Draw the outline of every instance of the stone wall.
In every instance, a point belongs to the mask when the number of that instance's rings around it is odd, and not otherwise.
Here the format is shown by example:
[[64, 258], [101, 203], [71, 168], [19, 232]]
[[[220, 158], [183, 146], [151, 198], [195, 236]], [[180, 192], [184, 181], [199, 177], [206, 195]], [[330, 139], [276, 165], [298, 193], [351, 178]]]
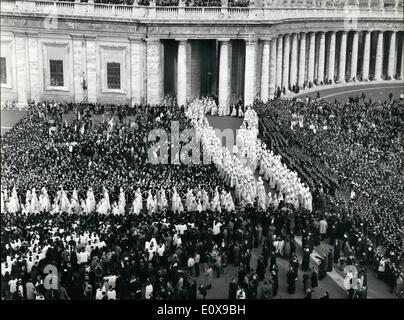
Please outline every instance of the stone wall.
[[[166, 39], [172, 40], [183, 39], [187, 41], [186, 55], [187, 59], [186, 84], [187, 100], [201, 95], [201, 69], [204, 59], [201, 49], [203, 42], [192, 40], [212, 40], [229, 39], [229, 84], [229, 103], [236, 103], [240, 97], [245, 99], [245, 76], [246, 66], [253, 66], [252, 78], [248, 84], [253, 98], [259, 97], [262, 61], [262, 39], [277, 39], [282, 35], [296, 33], [306, 33], [306, 54], [305, 79], [307, 79], [307, 68], [310, 57], [309, 53], [309, 32], [337, 31], [336, 48], [342, 36], [338, 31], [345, 30], [345, 21], [342, 17], [333, 19], [328, 22], [295, 18], [275, 23], [263, 22], [224, 23], [220, 22], [161, 22], [157, 23], [147, 22], [138, 23], [116, 19], [104, 19], [96, 18], [92, 21], [76, 17], [58, 17], [57, 28], [50, 30], [45, 28], [43, 20], [40, 16], [31, 16], [24, 19], [17, 15], [9, 14], [2, 14], [1, 27], [1, 55], [7, 58], [7, 83], [1, 85], [1, 101], [14, 100], [23, 104], [30, 100], [49, 99], [64, 101], [80, 101], [126, 103], [158, 103], [162, 101], [164, 91], [164, 51], [161, 40]], [[358, 73], [362, 71], [364, 42], [363, 30], [371, 30], [371, 51], [369, 65], [371, 76], [375, 71], [377, 40], [376, 31], [397, 31], [396, 46], [396, 60], [390, 69], [402, 74], [402, 64], [403, 22], [380, 17], [376, 19], [359, 18], [355, 27], [360, 33], [358, 39]], [[102, 56], [102, 45], [122, 48], [122, 90], [112, 92], [105, 89], [105, 62]], [[50, 88], [48, 82], [49, 56], [59, 55], [64, 64], [65, 84], [63, 88]], [[216, 42], [217, 49], [209, 51], [212, 93], [219, 87], [219, 41]], [[390, 33], [385, 33], [383, 40], [382, 75], [388, 71], [388, 50], [390, 46]], [[252, 64], [245, 59], [245, 42], [249, 37], [257, 40]], [[352, 44], [352, 30], [348, 29], [346, 76], [350, 75], [351, 62], [349, 56]], [[327, 34], [326, 40], [325, 77], [329, 72], [329, 39]], [[315, 73], [319, 70], [319, 43], [317, 39], [315, 47]], [[335, 53], [335, 75], [338, 75], [339, 55], [338, 49]], [[178, 84], [175, 77], [174, 85]]]

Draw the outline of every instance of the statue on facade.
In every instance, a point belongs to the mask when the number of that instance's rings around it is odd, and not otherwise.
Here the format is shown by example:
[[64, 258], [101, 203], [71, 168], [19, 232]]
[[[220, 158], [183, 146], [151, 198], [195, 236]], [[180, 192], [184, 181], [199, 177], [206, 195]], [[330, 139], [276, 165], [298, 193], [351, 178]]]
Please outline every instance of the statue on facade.
[[395, 0], [395, 2], [394, 9], [397, 10], [398, 9], [399, 1], [401, 0]]
[[82, 86], [83, 90], [87, 90], [87, 84], [86, 75], [84, 71], [82, 74]]

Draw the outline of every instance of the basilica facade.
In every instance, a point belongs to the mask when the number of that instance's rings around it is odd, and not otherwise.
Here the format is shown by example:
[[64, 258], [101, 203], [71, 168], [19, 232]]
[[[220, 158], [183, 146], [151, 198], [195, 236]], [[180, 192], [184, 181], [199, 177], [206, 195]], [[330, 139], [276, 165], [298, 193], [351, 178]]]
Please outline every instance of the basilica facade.
[[403, 79], [404, 59], [403, 0], [378, 1], [322, 1], [314, 3], [310, 1], [268, 1], [241, 8], [225, 6], [213, 7], [178, 6], [174, 7], [100, 4], [77, 2], [17, 0], [3, 0], [1, 6], [1, 103], [13, 101], [22, 107], [30, 101], [51, 100], [80, 102], [138, 104], [157, 104], [162, 102], [165, 96], [175, 96], [180, 105], [202, 96], [217, 96], [220, 106], [241, 102], [248, 106], [257, 98], [264, 100], [272, 99], [277, 90], [287, 91], [312, 85], [341, 84], [348, 82], [392, 81]]

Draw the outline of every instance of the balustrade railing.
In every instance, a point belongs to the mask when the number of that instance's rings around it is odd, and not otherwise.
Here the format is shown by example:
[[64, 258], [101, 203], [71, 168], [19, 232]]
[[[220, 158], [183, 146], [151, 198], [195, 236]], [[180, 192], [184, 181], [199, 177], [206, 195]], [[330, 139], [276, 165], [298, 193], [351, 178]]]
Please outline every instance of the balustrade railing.
[[77, 2], [18, 0], [1, 0], [1, 15], [13, 13], [37, 14], [50, 15], [48, 14], [73, 16], [132, 19], [145, 19], [152, 18], [164, 20], [179, 20], [183, 19], [200, 20], [275, 20], [282, 20], [290, 18], [311, 18], [326, 19], [336, 17], [346, 17], [348, 13], [350, 17], [383, 18], [403, 18], [403, 0], [398, 0], [391, 5], [379, 6], [372, 1], [365, 6], [362, 0], [360, 2], [341, 0], [320, 0], [268, 1], [261, 7], [176, 7], [136, 6]]

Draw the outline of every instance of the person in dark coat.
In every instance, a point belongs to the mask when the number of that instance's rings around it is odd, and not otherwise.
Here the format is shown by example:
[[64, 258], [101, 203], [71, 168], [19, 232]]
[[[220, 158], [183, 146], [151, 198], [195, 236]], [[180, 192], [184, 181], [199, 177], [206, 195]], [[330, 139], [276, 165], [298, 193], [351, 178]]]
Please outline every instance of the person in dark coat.
[[298, 277], [299, 262], [297, 256], [294, 254], [293, 254], [290, 261], [290, 265], [292, 268], [295, 274], [296, 278]]
[[294, 294], [296, 290], [296, 275], [292, 267], [290, 267], [288, 272], [287, 275], [287, 282], [288, 286], [287, 291], [289, 294]]
[[320, 246], [320, 240], [321, 242], [320, 235], [319, 226], [316, 226], [314, 232], [313, 231], [313, 236], [314, 246]]
[[302, 265], [301, 270], [305, 272], [309, 271], [310, 257], [310, 251], [308, 247], [305, 247], [303, 251]]
[[316, 257], [320, 259], [319, 272], [319, 280], [320, 280], [324, 279], [326, 275], [327, 265], [327, 256], [325, 255], [322, 257]]
[[231, 300], [235, 300], [237, 296], [237, 292], [238, 286], [235, 278], [233, 278], [230, 283], [229, 288], [229, 299]]
[[263, 246], [262, 253], [264, 265], [265, 268], [267, 268], [268, 264], [268, 260], [270, 253], [270, 249], [269, 245], [267, 241], [266, 240]]
[[313, 267], [311, 275], [311, 288], [313, 289], [317, 287], [318, 285], [318, 276], [316, 271]]
[[246, 277], [246, 271], [243, 265], [241, 265], [238, 273], [238, 283], [241, 284], [244, 280], [245, 275]]
[[279, 283], [277, 269], [276, 269], [272, 271], [273, 290], [273, 296], [276, 296], [279, 288]]
[[270, 261], [270, 266], [269, 266], [272, 271], [273, 266], [276, 266], [277, 265], [276, 260], [276, 256], [275, 254], [271, 254]]
[[329, 226], [329, 243], [330, 245], [334, 245], [336, 240], [336, 227], [334, 225], [330, 225], [332, 226]]
[[307, 273], [306, 272], [303, 276], [303, 282], [304, 292], [306, 292], [308, 288], [310, 288], [311, 287], [309, 282], [310, 280], [310, 275]]
[[257, 298], [258, 290], [258, 285], [257, 276], [255, 275], [249, 282], [249, 287], [247, 293], [248, 300], [249, 299], [255, 299]]
[[234, 266], [239, 266], [240, 262], [240, 248], [238, 244], [239, 243], [236, 243], [233, 250], [234, 252]]
[[330, 249], [328, 255], [327, 271], [328, 272], [332, 272], [333, 268], [333, 253], [332, 249]]
[[230, 264], [234, 264], [234, 244], [233, 242], [231, 243], [230, 244], [228, 248], [228, 263]]
[[314, 244], [313, 237], [312, 233], [309, 232], [307, 236], [307, 240], [306, 240], [307, 245], [309, 248], [310, 253], [312, 253], [314, 249]]
[[257, 265], [256, 272], [260, 281], [262, 281], [264, 279], [265, 275], [265, 266], [263, 261], [263, 257], [261, 256], [260, 256], [257, 262]]
[[310, 288], [308, 288], [306, 292], [305, 290], [305, 294], [304, 299], [307, 300], [311, 300], [312, 298], [312, 293]]
[[202, 298], [202, 300], [205, 300], [206, 298], [207, 293], [207, 289], [202, 285], [200, 285], [198, 290], [200, 295]]
[[192, 300], [196, 300], [197, 298], [197, 284], [195, 280], [193, 280], [193, 282], [190, 287], [190, 299]]
[[336, 240], [334, 247], [334, 263], [338, 263], [341, 255], [341, 242], [338, 240]]
[[72, 265], [73, 270], [77, 270], [78, 266], [77, 253], [74, 249], [71, 253], [70, 261], [71, 267]]
[[325, 291], [324, 295], [321, 297], [319, 298], [322, 300], [326, 300], [330, 299], [328, 291]]
[[273, 297], [273, 286], [272, 281], [264, 281], [263, 287], [262, 288], [261, 299], [265, 299], [264, 300], [268, 299], [272, 299]]

